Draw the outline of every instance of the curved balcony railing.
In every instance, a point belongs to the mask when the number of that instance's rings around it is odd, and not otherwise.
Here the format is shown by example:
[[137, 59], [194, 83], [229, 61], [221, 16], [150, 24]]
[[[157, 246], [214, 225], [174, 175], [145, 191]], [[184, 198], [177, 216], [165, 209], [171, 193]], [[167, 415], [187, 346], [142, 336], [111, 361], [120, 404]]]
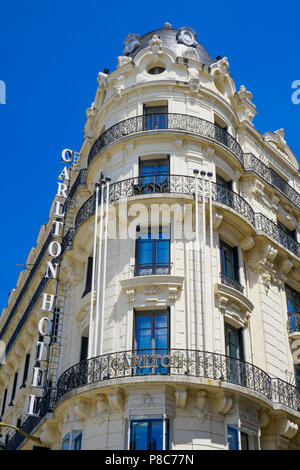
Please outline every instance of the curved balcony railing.
[[153, 349], [149, 350], [137, 350], [118, 352], [104, 355], [85, 360], [73, 366], [64, 372], [60, 377], [57, 384], [57, 400], [67, 393], [75, 389], [88, 385], [105, 382], [111, 379], [118, 379], [153, 375], [195, 377], [213, 379], [234, 384], [257, 392], [275, 403], [279, 403], [300, 412], [300, 389], [277, 378], [273, 379], [263, 370], [247, 362], [220, 354], [203, 351], [176, 349]]
[[[164, 193], [194, 196], [195, 184], [195, 180], [193, 176], [175, 175], [149, 175], [146, 177], [137, 177], [131, 178], [110, 184], [109, 195], [109, 203], [116, 202], [140, 195], [162, 194]], [[235, 210], [245, 217], [248, 222], [254, 226], [255, 220], [255, 214], [249, 203], [239, 195], [220, 185], [212, 182], [212, 199], [216, 202], [223, 204]], [[75, 222], [75, 228], [76, 230], [95, 213], [95, 193], [83, 205], [78, 211]], [[208, 197], [209, 193], [209, 182], [205, 181], [205, 196]], [[199, 197], [203, 196], [200, 183], [198, 192]]]
[[244, 287], [235, 279], [223, 273], [220, 273], [221, 283], [230, 287], [232, 287], [241, 292], [242, 294], [244, 290]]
[[[111, 184], [109, 191], [109, 202], [117, 202], [122, 200], [140, 195], [163, 194], [173, 194], [194, 196], [195, 181], [193, 176], [177, 175], [168, 175], [152, 176], [150, 175], [146, 177], [134, 177]], [[255, 213], [249, 203], [242, 197], [238, 194], [216, 183], [212, 183], [212, 197], [213, 201], [224, 205], [236, 211], [246, 219], [253, 227], [257, 231], [261, 231], [295, 254], [300, 258], [300, 244], [264, 215], [260, 213]], [[81, 206], [77, 214], [75, 222], [75, 231], [94, 214], [95, 208], [95, 193]], [[209, 193], [209, 182], [205, 181], [205, 196], [208, 197]], [[199, 184], [199, 198], [202, 196], [201, 184]]]
[[300, 208], [300, 194], [289, 184], [282, 178], [271, 168], [267, 166], [260, 160], [251, 153], [244, 153], [244, 167], [246, 171], [250, 171], [255, 173], [259, 176], [269, 184], [279, 191], [297, 207]]
[[198, 117], [184, 114], [167, 113], [169, 114], [157, 114], [136, 116], [119, 122], [108, 129], [95, 141], [89, 153], [88, 160], [88, 166], [97, 154], [105, 147], [121, 138], [139, 133], [150, 131], [169, 130], [182, 131], [199, 136], [214, 140], [226, 146], [236, 157], [243, 164], [243, 152], [238, 142], [227, 132], [216, 124]]
[[289, 334], [296, 333], [300, 333], [300, 312], [293, 311], [288, 313], [288, 320], [287, 325]]

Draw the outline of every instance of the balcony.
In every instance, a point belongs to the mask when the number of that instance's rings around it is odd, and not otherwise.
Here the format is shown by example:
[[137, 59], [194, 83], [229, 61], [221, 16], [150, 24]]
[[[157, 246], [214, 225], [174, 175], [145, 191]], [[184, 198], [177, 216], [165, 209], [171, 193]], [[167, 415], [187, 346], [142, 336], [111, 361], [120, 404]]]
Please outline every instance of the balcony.
[[166, 275], [170, 274], [171, 270], [171, 263], [151, 263], [147, 264], [140, 264], [134, 265], [134, 276], [139, 276], [158, 275]]
[[300, 412], [300, 389], [277, 378], [272, 378], [261, 369], [247, 362], [220, 354], [203, 351], [176, 349], [152, 349], [150, 350], [137, 350], [117, 352], [88, 359], [71, 367], [62, 374], [57, 383], [57, 401], [66, 394], [82, 387], [99, 383], [106, 385], [111, 380], [131, 379], [135, 381], [144, 376], [164, 376], [167, 381], [167, 377], [197, 377], [230, 383], [256, 392], [275, 404], [280, 404]]
[[167, 114], [157, 114], [136, 116], [122, 121], [114, 125], [108, 129], [96, 140], [91, 149], [88, 158], [88, 164], [89, 166], [97, 154], [105, 147], [120, 139], [133, 135], [152, 132], [160, 132], [167, 130], [178, 132], [182, 132], [210, 139], [223, 145], [229, 149], [235, 156], [239, 162], [243, 164], [243, 152], [238, 142], [227, 132], [217, 125], [209, 121], [193, 116], [182, 114], [169, 113]]
[[244, 290], [244, 287], [235, 279], [223, 273], [220, 273], [221, 282], [222, 284], [233, 288], [237, 290], [243, 294]]
[[250, 153], [244, 153], [244, 167], [246, 171], [250, 171], [255, 173], [265, 181], [272, 186], [278, 191], [280, 192], [288, 199], [298, 208], [300, 208], [300, 194], [282, 178], [272, 169], [268, 167], [260, 160]]
[[294, 312], [288, 312], [288, 317], [287, 326], [289, 337], [290, 339], [295, 340], [300, 340], [300, 312], [292, 311]]

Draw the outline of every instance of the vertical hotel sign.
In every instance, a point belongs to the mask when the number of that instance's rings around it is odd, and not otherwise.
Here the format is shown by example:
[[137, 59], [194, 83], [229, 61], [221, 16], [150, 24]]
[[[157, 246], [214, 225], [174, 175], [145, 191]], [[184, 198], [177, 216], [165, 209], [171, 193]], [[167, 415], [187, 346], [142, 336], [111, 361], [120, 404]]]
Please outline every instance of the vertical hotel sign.
[[[61, 243], [54, 238], [62, 239], [64, 223], [67, 209], [64, 204], [68, 197], [67, 193], [69, 185], [71, 172], [67, 165], [72, 164], [73, 150], [66, 149], [62, 151], [61, 159], [64, 163], [64, 167], [58, 176], [58, 180], [63, 180], [57, 183], [57, 192], [55, 197], [53, 229], [53, 239], [49, 244], [48, 249], [48, 253], [52, 260], [47, 262], [46, 269], [44, 277], [49, 279], [52, 278], [58, 281], [58, 277], [60, 256], [62, 249]], [[56, 294], [52, 294], [45, 292], [42, 295], [42, 299], [41, 312], [46, 312], [43, 317], [39, 320], [38, 327], [38, 331], [39, 339], [36, 344], [36, 363], [33, 369], [31, 387], [38, 389], [44, 389], [46, 385], [47, 373], [40, 365], [40, 361], [48, 361], [49, 356], [48, 351], [50, 340], [48, 344], [44, 341], [47, 337], [51, 339], [53, 331], [54, 311], [56, 304]], [[38, 409], [38, 404], [41, 397], [30, 393], [27, 414], [33, 416], [38, 416], [40, 412]], [[52, 320], [47, 315], [52, 314]], [[52, 261], [56, 259], [58, 262]]]

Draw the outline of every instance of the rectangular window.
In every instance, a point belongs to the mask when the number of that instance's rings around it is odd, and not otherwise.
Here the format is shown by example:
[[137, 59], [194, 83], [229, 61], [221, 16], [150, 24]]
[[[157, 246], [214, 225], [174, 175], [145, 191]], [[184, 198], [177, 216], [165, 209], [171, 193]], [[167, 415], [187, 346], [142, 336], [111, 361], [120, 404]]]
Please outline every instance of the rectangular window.
[[9, 406], [13, 406], [13, 401], [15, 397], [17, 382], [18, 378], [18, 374], [17, 371], [14, 375], [14, 379], [13, 386], [12, 390], [11, 401], [9, 405]]
[[244, 354], [242, 334], [242, 328], [238, 329], [235, 328], [230, 325], [225, 324], [225, 338], [226, 356], [231, 359], [226, 361], [227, 382], [234, 383], [241, 385], [245, 385], [246, 378], [240, 361], [244, 360]]
[[23, 376], [22, 384], [20, 388], [24, 388], [26, 387], [26, 383], [28, 375], [29, 366], [30, 360], [30, 354], [26, 354], [24, 369]]
[[169, 192], [169, 158], [159, 158], [161, 159], [149, 160], [139, 160], [139, 184], [134, 186], [134, 193], [139, 194], [156, 193]]
[[144, 105], [144, 130], [163, 129], [168, 129], [168, 105], [152, 106]]
[[86, 273], [86, 282], [84, 291], [82, 295], [82, 297], [83, 297], [88, 294], [91, 290], [92, 286], [92, 273], [93, 261], [93, 257], [88, 257]]
[[73, 433], [67, 433], [64, 437], [62, 441], [62, 445], [61, 449], [64, 450], [81, 450], [82, 442], [82, 431], [80, 430], [75, 430], [71, 432]]
[[237, 427], [229, 425], [227, 427], [227, 433], [228, 449], [231, 450], [239, 450], [239, 432], [238, 427]]
[[162, 231], [161, 227], [157, 233], [151, 233], [151, 229], [147, 229], [146, 231], [141, 231], [136, 241], [136, 257], [135, 276], [159, 274], [170, 274], [170, 231]]
[[216, 181], [217, 185], [219, 185], [231, 191], [232, 191], [232, 182], [231, 180], [227, 181], [224, 178], [217, 174], [216, 177]]
[[131, 420], [130, 433], [130, 450], [168, 450], [169, 446], [169, 429], [168, 420], [158, 419], [135, 419]]
[[[135, 312], [135, 324], [134, 347], [138, 356], [141, 356], [140, 366], [137, 365], [136, 372], [137, 375], [158, 374], [164, 374], [168, 373], [168, 367], [162, 366], [161, 357], [168, 354], [169, 342], [169, 310], [161, 310], [163, 311], [149, 312]], [[151, 367], [147, 367], [148, 364]], [[151, 357], [156, 359], [151, 359]]]
[[243, 293], [243, 287], [240, 283], [239, 272], [239, 268], [238, 247], [232, 247], [220, 239], [220, 250], [221, 272], [221, 282], [224, 284], [234, 288], [238, 290]]
[[281, 236], [283, 240], [283, 243], [285, 238], [284, 235], [287, 235], [293, 239], [296, 240], [296, 230], [291, 230], [282, 223], [279, 221], [277, 221], [277, 226], [282, 230], [280, 231], [284, 232]]
[[80, 362], [85, 360], [86, 358], [87, 360], [88, 350], [88, 337], [82, 336], [81, 339], [80, 359]]
[[287, 302], [288, 317], [289, 327], [290, 332], [300, 331], [300, 293], [295, 290], [289, 286], [285, 285], [286, 296]]
[[6, 404], [7, 397], [7, 393], [8, 391], [9, 390], [5, 389], [2, 403], [1, 416], [2, 417], [4, 413]]

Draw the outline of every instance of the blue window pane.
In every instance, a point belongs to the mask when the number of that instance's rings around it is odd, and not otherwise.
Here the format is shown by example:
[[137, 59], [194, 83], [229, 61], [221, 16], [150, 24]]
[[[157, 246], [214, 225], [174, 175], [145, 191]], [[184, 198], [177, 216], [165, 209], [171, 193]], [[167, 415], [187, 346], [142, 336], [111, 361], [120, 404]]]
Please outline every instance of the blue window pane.
[[73, 431], [72, 434], [72, 450], [81, 450], [82, 436], [82, 431]]
[[152, 424], [151, 435], [150, 439], [149, 450], [163, 450], [163, 424], [162, 420], [158, 421], [153, 421]]
[[239, 450], [239, 444], [238, 433], [238, 429], [235, 427], [231, 426], [227, 426], [229, 450]]
[[131, 450], [148, 450], [148, 422], [146, 421], [133, 421], [131, 424]]
[[161, 263], [169, 263], [169, 240], [158, 240], [156, 244], [156, 261], [158, 264]]
[[138, 264], [151, 264], [153, 259], [153, 243], [154, 242], [150, 241], [139, 242], [138, 259]]
[[151, 349], [151, 339], [152, 341], [151, 334], [151, 329], [149, 330], [138, 330], [136, 333], [137, 350], [146, 349]]
[[62, 441], [62, 450], [69, 450], [70, 446], [70, 433], [69, 433], [65, 435]]
[[167, 327], [167, 315], [156, 315], [155, 318], [155, 328], [158, 328]]
[[148, 329], [152, 327], [152, 316], [140, 315], [138, 315], [137, 318], [136, 323], [137, 329]]

